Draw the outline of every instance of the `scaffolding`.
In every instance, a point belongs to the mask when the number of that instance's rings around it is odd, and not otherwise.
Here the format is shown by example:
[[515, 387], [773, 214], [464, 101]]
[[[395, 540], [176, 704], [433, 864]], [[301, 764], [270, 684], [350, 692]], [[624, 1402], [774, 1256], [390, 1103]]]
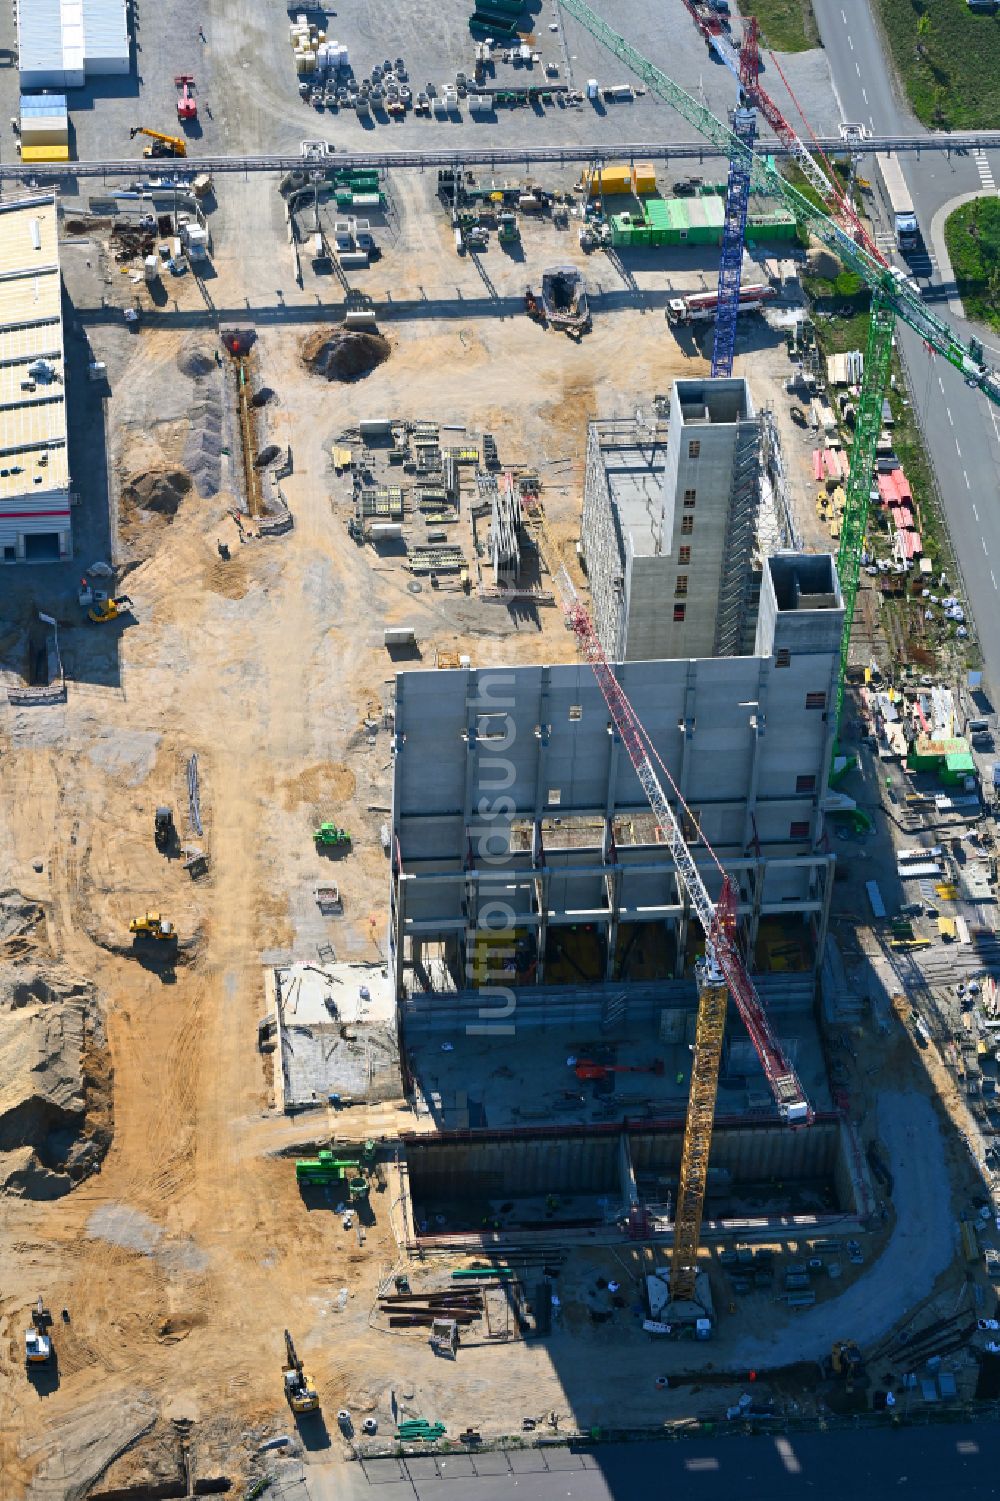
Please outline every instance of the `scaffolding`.
[[520, 578], [521, 560], [519, 537], [522, 521], [522, 509], [520, 491], [511, 471], [505, 471], [502, 487], [494, 482], [490, 490], [491, 518], [489, 533], [489, 551], [495, 585], [516, 584]]
[[761, 494], [761, 471], [762, 425], [760, 417], [756, 416], [738, 422], [733, 457], [732, 477], [726, 523], [714, 646], [715, 656], [732, 656], [741, 654], [748, 621], [752, 576], [752, 559], [756, 542]]

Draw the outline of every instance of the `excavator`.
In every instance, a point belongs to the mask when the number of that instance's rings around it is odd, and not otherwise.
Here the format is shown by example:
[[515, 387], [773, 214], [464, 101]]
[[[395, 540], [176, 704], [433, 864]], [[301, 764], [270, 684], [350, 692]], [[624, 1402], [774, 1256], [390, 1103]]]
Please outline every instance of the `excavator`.
[[319, 1395], [303, 1368], [303, 1364], [297, 1355], [290, 1333], [286, 1328], [284, 1333], [286, 1356], [285, 1363], [282, 1368], [285, 1395], [293, 1414], [303, 1414], [318, 1411], [320, 1406]]
[[176, 929], [173, 923], [166, 919], [156, 912], [147, 912], [131, 920], [129, 926], [129, 932], [138, 937], [145, 937], [160, 941], [176, 940]]
[[840, 1340], [833, 1344], [829, 1361], [830, 1374], [844, 1380], [848, 1392], [852, 1391], [855, 1385], [861, 1381], [864, 1375], [864, 1363], [861, 1351], [857, 1343], [851, 1340]]
[[151, 144], [143, 149], [143, 154], [145, 158], [187, 157], [187, 145], [183, 139], [146, 127], [140, 126], [130, 128], [130, 139], [134, 139], [138, 134], [150, 138]]
[[93, 603], [88, 611], [88, 618], [92, 621], [98, 623], [105, 623], [116, 619], [123, 615], [132, 613], [132, 602], [129, 596], [123, 594], [115, 597], [95, 594]]
[[24, 1337], [25, 1347], [25, 1366], [30, 1371], [48, 1365], [53, 1356], [53, 1348], [51, 1338], [48, 1331], [53, 1321], [40, 1295], [31, 1315], [31, 1327], [25, 1331]]

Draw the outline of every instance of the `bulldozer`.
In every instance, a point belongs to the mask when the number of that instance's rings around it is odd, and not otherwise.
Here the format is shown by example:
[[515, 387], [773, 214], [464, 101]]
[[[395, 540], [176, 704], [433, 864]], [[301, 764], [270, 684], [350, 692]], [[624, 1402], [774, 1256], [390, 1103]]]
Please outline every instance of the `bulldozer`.
[[24, 1332], [25, 1350], [25, 1366], [30, 1371], [48, 1365], [54, 1355], [51, 1338], [48, 1332], [52, 1322], [51, 1315], [45, 1307], [40, 1295], [31, 1315], [31, 1327]]
[[129, 596], [125, 595], [115, 596], [99, 596], [95, 594], [93, 603], [88, 610], [88, 618], [92, 621], [98, 623], [104, 623], [117, 619], [123, 615], [132, 613], [132, 602]]
[[316, 848], [350, 846], [352, 841], [350, 833], [331, 822], [323, 822], [314, 832], [313, 837]]
[[144, 158], [187, 157], [187, 145], [183, 139], [143, 126], [130, 128], [130, 139], [134, 139], [138, 134], [150, 138], [151, 144], [143, 149]]
[[130, 921], [129, 928], [130, 933], [138, 937], [145, 937], [160, 941], [170, 941], [176, 939], [176, 930], [173, 924], [156, 912], [147, 912], [143, 915], [134, 918]]
[[305, 1372], [301, 1361], [297, 1355], [290, 1333], [286, 1328], [284, 1332], [286, 1359], [282, 1369], [285, 1395], [292, 1412], [296, 1414], [303, 1414], [318, 1411], [320, 1406], [319, 1396], [310, 1379]]

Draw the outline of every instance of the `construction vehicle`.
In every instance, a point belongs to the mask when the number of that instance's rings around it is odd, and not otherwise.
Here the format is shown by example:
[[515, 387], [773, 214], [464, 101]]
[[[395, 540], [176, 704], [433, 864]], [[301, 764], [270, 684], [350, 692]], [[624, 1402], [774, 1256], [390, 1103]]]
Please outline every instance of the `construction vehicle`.
[[176, 100], [177, 117], [179, 122], [183, 123], [197, 120], [198, 113], [197, 104], [193, 91], [195, 82], [194, 77], [186, 74], [174, 76], [174, 85], [181, 90]]
[[173, 924], [154, 911], [146, 913], [131, 920], [129, 926], [129, 932], [138, 937], [144, 937], [159, 941], [170, 941], [176, 939], [176, 930]]
[[602, 1081], [617, 1073], [647, 1073], [662, 1076], [665, 1069], [664, 1060], [656, 1059], [648, 1065], [605, 1064], [585, 1059], [578, 1059], [574, 1066], [574, 1073], [580, 1081]]
[[530, 285], [525, 290], [524, 296], [525, 312], [529, 319], [545, 326], [547, 320], [543, 307]]
[[107, 596], [94, 592], [94, 601], [88, 611], [88, 618], [92, 621], [98, 623], [105, 623], [116, 619], [123, 615], [132, 613], [132, 601], [128, 595], [113, 596]]
[[301, 1361], [297, 1355], [290, 1333], [286, 1328], [284, 1332], [286, 1359], [282, 1369], [285, 1397], [293, 1413], [297, 1415], [318, 1411], [320, 1406], [319, 1396], [309, 1377], [305, 1372]]
[[171, 807], [162, 805], [156, 808], [154, 818], [154, 842], [157, 849], [163, 851], [169, 848], [175, 837], [175, 832]]
[[52, 1341], [48, 1332], [52, 1322], [51, 1315], [44, 1306], [43, 1300], [40, 1295], [31, 1315], [31, 1327], [25, 1330], [25, 1364], [29, 1371], [48, 1364], [52, 1360], [53, 1352]]
[[[669, 300], [667, 308], [667, 319], [672, 324], [685, 324], [702, 321], [711, 321], [716, 317], [719, 307], [719, 293], [717, 291], [691, 294]], [[773, 287], [762, 284], [751, 284], [740, 288], [738, 307], [740, 313], [760, 310], [766, 303], [775, 299], [777, 294]]]
[[321, 1150], [315, 1158], [297, 1160], [295, 1164], [297, 1182], [300, 1186], [335, 1186], [346, 1185], [351, 1200], [358, 1201], [368, 1199], [370, 1191], [369, 1182], [362, 1169], [362, 1162], [356, 1158], [338, 1159], [331, 1150]]
[[328, 847], [342, 847], [351, 845], [351, 836], [349, 832], [331, 822], [323, 822], [313, 833], [314, 842], [317, 848]]
[[146, 127], [140, 126], [130, 128], [130, 139], [134, 139], [138, 134], [150, 138], [151, 144], [143, 149], [143, 157], [148, 158], [183, 158], [187, 156], [187, 145], [183, 139]]

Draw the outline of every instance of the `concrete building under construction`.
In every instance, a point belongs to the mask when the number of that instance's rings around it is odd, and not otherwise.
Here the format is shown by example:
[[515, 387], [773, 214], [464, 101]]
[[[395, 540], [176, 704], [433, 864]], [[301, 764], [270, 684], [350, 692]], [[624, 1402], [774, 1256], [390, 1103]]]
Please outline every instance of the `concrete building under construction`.
[[[506, 976], [517, 987], [617, 983], [633, 978], [639, 953], [648, 979], [684, 978], [698, 941], [666, 847], [659, 841], [642, 787], [614, 732], [595, 676], [585, 663], [503, 669], [405, 672], [397, 677], [391, 942], [397, 996], [404, 1005], [410, 992], [477, 990], [499, 948]], [[807, 969], [822, 945], [831, 893], [832, 857], [821, 850], [822, 794], [833, 748], [835, 691], [843, 608], [833, 560], [827, 556], [782, 553], [766, 561], [753, 655], [625, 663], [620, 679], [690, 812], [689, 831], [697, 852], [699, 830], [740, 884], [740, 913], [750, 951], [766, 969], [766, 941], [776, 919], [786, 942], [801, 942]], [[702, 848], [705, 879], [718, 881], [711, 855]]]
[[762, 423], [744, 379], [676, 380], [671, 394], [669, 420], [644, 429], [633, 419], [590, 422], [581, 539], [592, 592], [592, 613], [604, 650], [611, 660], [628, 661], [687, 656], [735, 655], [753, 650], [754, 556], [761, 496]]

